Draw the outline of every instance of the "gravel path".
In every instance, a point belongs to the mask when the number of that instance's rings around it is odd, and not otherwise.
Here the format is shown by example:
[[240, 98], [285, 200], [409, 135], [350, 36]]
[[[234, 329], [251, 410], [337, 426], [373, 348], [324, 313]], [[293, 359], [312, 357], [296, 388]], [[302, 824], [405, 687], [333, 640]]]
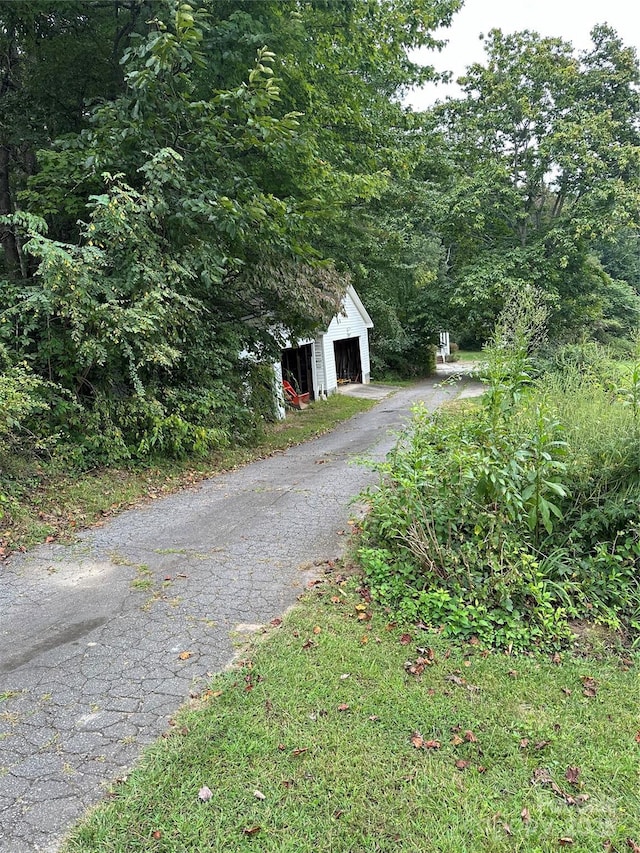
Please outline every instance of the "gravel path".
[[462, 388], [425, 383], [395, 393], [325, 436], [205, 482], [198, 487], [123, 513], [102, 527], [86, 530], [72, 546], [47, 545], [11, 559], [0, 571], [0, 852], [56, 851], [65, 829], [104, 794], [109, 782], [131, 767], [142, 747], [164, 731], [173, 712], [214, 673], [230, 663], [240, 636], [277, 616], [292, 604], [322, 562], [339, 556], [347, 538], [351, 499], [377, 475], [353, 461], [358, 457], [381, 460], [395, 442], [393, 434], [407, 418], [412, 404], [422, 399], [431, 409], [456, 396]]

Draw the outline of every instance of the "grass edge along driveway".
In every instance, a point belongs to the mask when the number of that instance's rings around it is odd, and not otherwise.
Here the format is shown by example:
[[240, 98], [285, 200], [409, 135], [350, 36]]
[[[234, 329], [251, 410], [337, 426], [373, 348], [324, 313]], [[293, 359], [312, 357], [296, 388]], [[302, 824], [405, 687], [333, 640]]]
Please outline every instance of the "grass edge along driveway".
[[457, 646], [433, 631], [395, 626], [353, 578], [337, 577], [318, 584], [282, 621], [276, 620], [245, 651], [233, 669], [214, 678], [209, 688], [177, 714], [165, 736], [147, 750], [140, 763], [67, 838], [63, 853], [150, 851], [287, 851], [291, 853], [379, 851], [436, 851], [440, 853], [544, 853], [565, 849], [582, 853], [640, 851], [638, 670], [626, 652], [608, 653], [595, 640], [585, 657], [585, 643], [558, 656], [510, 656], [469, 643]]

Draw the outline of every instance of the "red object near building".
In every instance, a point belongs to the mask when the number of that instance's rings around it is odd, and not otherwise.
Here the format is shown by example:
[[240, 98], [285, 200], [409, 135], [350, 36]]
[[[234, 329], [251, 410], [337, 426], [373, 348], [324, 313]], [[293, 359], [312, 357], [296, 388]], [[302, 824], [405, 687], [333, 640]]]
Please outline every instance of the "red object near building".
[[308, 392], [300, 394], [297, 393], [291, 384], [287, 381], [283, 379], [283, 387], [285, 396], [288, 403], [293, 406], [300, 409], [305, 405], [309, 403], [310, 395]]

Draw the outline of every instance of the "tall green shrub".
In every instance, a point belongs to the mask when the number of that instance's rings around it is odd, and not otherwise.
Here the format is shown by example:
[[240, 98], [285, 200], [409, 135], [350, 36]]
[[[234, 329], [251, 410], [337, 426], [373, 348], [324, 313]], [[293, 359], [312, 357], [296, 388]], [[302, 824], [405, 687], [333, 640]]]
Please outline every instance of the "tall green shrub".
[[[518, 648], [559, 643], [569, 636], [569, 618], [594, 616], [614, 627], [640, 628], [638, 584], [633, 567], [640, 557], [638, 534], [638, 445], [634, 438], [633, 388], [625, 395], [583, 373], [559, 373], [532, 380], [531, 355], [541, 338], [544, 321], [533, 293], [509, 301], [487, 350], [487, 391], [479, 405], [462, 413], [417, 411], [398, 449], [382, 467], [380, 489], [370, 494], [371, 512], [366, 522], [361, 560], [376, 595], [407, 618], [431, 622], [451, 634], [480, 637], [484, 642]], [[611, 436], [603, 421], [607, 416], [619, 427]]]

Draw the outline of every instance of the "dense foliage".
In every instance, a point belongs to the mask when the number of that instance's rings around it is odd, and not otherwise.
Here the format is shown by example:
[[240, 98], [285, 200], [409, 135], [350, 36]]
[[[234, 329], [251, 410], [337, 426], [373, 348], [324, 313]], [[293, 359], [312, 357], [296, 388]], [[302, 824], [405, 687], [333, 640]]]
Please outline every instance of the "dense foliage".
[[361, 559], [377, 598], [399, 609], [405, 618], [443, 627], [445, 633], [512, 648], [558, 643], [569, 636], [569, 619], [587, 618], [640, 635], [640, 580], [636, 572], [640, 559], [640, 363], [627, 375], [606, 361], [598, 347], [570, 347], [556, 353], [554, 361], [536, 365], [531, 356], [543, 317], [530, 296], [519, 294], [507, 306], [487, 351], [487, 390], [479, 406], [463, 412], [430, 413], [420, 408], [396, 453], [383, 467], [380, 489], [373, 494]]
[[435, 108], [434, 121], [450, 154], [450, 173], [440, 231], [448, 248], [448, 276], [442, 287], [462, 337], [479, 344], [486, 340], [507, 293], [515, 287], [538, 286], [549, 309], [550, 332], [555, 339], [570, 341], [587, 333], [605, 342], [628, 335], [640, 318], [634, 245], [637, 253], [640, 163], [640, 79], [637, 55], [607, 26], [596, 26], [592, 33], [593, 48], [576, 55], [569, 43], [527, 31], [508, 35], [494, 29], [485, 40], [487, 63], [472, 65], [461, 80], [464, 96]]
[[[2, 118], [0, 125], [0, 224], [3, 308], [0, 320], [7, 388], [20, 375], [23, 396], [39, 389], [30, 405], [6, 393], [13, 433], [55, 435], [59, 452], [78, 465], [202, 451], [249, 435], [273, 410], [267, 373], [261, 367], [278, 355], [281, 330], [300, 337], [326, 324], [338, 308], [350, 275], [366, 280], [365, 255], [376, 254], [370, 266], [401, 269], [405, 289], [417, 288], [424, 261], [416, 244], [407, 258], [400, 227], [372, 209], [392, 192], [393, 179], [408, 174], [412, 146], [405, 140], [412, 118], [398, 100], [405, 88], [433, 75], [409, 59], [409, 49], [437, 45], [430, 32], [448, 22], [459, 0], [407, 2], [203, 2], [197, 7], [165, 0], [128, 0], [112, 6], [90, 0], [20, 0], [2, 9]], [[408, 333], [410, 309], [384, 279], [385, 293], [371, 296], [389, 322], [387, 352], [413, 347], [429, 366], [431, 328], [424, 322]], [[367, 249], [358, 252], [358, 236], [376, 229]], [[376, 243], [382, 235], [394, 252], [382, 252]], [[397, 208], [408, 208], [395, 190]]]
[[277, 356], [283, 329], [295, 337], [314, 333], [334, 314], [349, 280], [354, 282], [374, 320], [373, 373], [420, 374], [432, 367], [434, 334], [444, 327], [466, 342], [484, 341], [510, 287], [538, 286], [544, 295], [553, 337], [569, 342], [589, 337], [625, 350], [640, 316], [637, 254], [639, 195], [638, 60], [611, 29], [602, 25], [593, 31], [593, 48], [576, 57], [569, 44], [533, 33], [489, 34], [486, 65], [473, 65], [464, 79], [464, 96], [420, 115], [401, 105], [405, 91], [436, 75], [411, 59], [414, 48], [437, 49], [436, 28], [448, 25], [461, 0], [202, 0], [192, 5], [171, 0], [15, 0], [0, 9], [0, 343], [2, 354], [0, 457], [5, 474], [17, 456], [48, 451], [74, 467], [205, 452], [224, 443], [248, 440], [274, 411], [267, 363]]

